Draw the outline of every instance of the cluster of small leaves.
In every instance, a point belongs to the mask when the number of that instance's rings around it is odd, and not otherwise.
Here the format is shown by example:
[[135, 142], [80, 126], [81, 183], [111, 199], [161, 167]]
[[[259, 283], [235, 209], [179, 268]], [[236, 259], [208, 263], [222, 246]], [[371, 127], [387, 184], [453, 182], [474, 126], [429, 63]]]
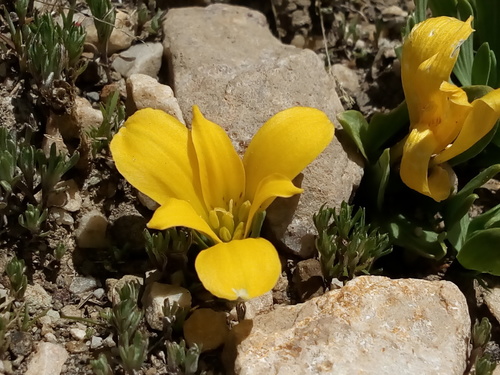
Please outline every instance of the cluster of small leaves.
[[98, 43], [98, 50], [107, 76], [108, 82], [111, 82], [111, 75], [108, 62], [108, 43], [115, 24], [116, 16], [116, 11], [111, 2], [111, 0], [85, 0], [93, 16], [95, 26], [97, 31]]
[[151, 263], [157, 269], [163, 273], [166, 269], [169, 258], [178, 258], [185, 259], [188, 250], [192, 243], [192, 232], [177, 228], [172, 228], [161, 232], [156, 232], [152, 234], [146, 229], [144, 230], [145, 244], [145, 248]]
[[[472, 332], [472, 344], [473, 348], [469, 358], [469, 370], [473, 363], [474, 365], [474, 369], [470, 374], [477, 375], [491, 375], [496, 367], [496, 362], [491, 357], [491, 355], [485, 352], [486, 347], [491, 338], [491, 324], [487, 318], [483, 317], [481, 321], [476, 320]], [[468, 374], [468, 371], [464, 372]]]
[[167, 341], [172, 341], [173, 333], [176, 332], [178, 333], [182, 331], [183, 325], [186, 317], [189, 311], [189, 309], [185, 307], [181, 307], [175, 300], [172, 304], [168, 298], [164, 301], [163, 312], [163, 330], [164, 336]]
[[[119, 298], [119, 302], [114, 305], [112, 309], [108, 310], [104, 313], [104, 318], [115, 330], [118, 336], [118, 346], [119, 362], [127, 374], [135, 374], [141, 367], [146, 358], [148, 347], [148, 339], [147, 335], [139, 330], [143, 317], [143, 312], [137, 307], [140, 285], [137, 283], [126, 283], [118, 292]], [[98, 359], [90, 362], [96, 374], [110, 374], [113, 372], [105, 372], [111, 369], [106, 356], [102, 355]]]
[[107, 149], [112, 138], [118, 129], [123, 123], [125, 119], [125, 107], [119, 100], [120, 96], [118, 91], [114, 91], [107, 99], [104, 104], [100, 103], [100, 109], [103, 116], [103, 120], [100, 126], [92, 127], [87, 133], [91, 141], [92, 154], [94, 158], [105, 149]]
[[322, 207], [317, 214], [312, 217], [318, 233], [315, 243], [318, 251], [323, 274], [325, 278], [330, 279], [349, 280], [360, 274], [369, 274], [374, 263], [377, 259], [393, 251], [387, 234], [382, 234], [365, 223], [365, 208], [359, 208], [353, 215], [353, 206], [343, 202], [338, 213], [335, 209]]
[[6, 272], [10, 282], [10, 294], [14, 299], [21, 300], [24, 296], [27, 287], [27, 283], [26, 268], [24, 260], [13, 257], [8, 263], [6, 267]]
[[202, 350], [195, 344], [188, 349], [186, 347], [185, 341], [181, 339], [180, 343], [172, 342], [167, 342], [167, 369], [169, 374], [182, 375], [193, 375], [197, 373], [198, 367], [199, 356]]
[[159, 9], [158, 8], [155, 0], [139, 0], [138, 5], [137, 19], [138, 21], [137, 33], [139, 36], [144, 28], [149, 35], [158, 35], [161, 29], [162, 20], [166, 12]]
[[31, 21], [27, 23], [27, 13], [29, 0], [18, 0], [14, 2], [15, 12], [10, 14], [4, 7], [4, 16], [11, 34], [11, 40], [3, 41], [13, 48], [17, 56], [22, 73], [30, 73], [43, 96], [50, 99], [54, 94], [54, 88], [59, 86], [58, 81], [65, 80], [73, 84], [78, 76], [85, 70], [86, 66], [80, 59], [83, 49], [85, 38], [85, 32], [83, 27], [74, 23], [73, 18], [75, 0], [70, 1], [70, 10], [66, 15], [61, 11], [62, 22], [57, 24], [49, 13], [41, 14], [35, 13]]
[[[41, 230], [43, 224], [47, 217], [46, 205], [49, 195], [65, 173], [75, 165], [80, 155], [76, 152], [69, 158], [62, 154], [57, 153], [55, 144], [52, 144], [49, 155], [45, 155], [41, 149], [37, 149], [25, 139], [17, 139], [16, 135], [5, 128], [0, 126], [0, 215], [3, 222], [8, 222], [9, 218], [17, 215], [18, 223], [34, 236], [41, 236], [45, 234]], [[42, 194], [39, 202], [35, 197], [38, 193]]]

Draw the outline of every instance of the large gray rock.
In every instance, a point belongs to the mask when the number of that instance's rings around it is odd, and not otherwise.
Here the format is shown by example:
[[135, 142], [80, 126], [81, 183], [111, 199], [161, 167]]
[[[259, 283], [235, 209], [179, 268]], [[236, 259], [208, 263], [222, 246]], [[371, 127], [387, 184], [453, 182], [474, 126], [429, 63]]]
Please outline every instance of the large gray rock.
[[226, 360], [230, 362], [232, 350], [236, 350], [235, 373], [240, 375], [279, 374], [311, 375], [316, 374], [369, 374], [373, 375], [414, 374], [430, 374], [462, 375], [465, 369], [469, 347], [470, 331], [470, 321], [465, 298], [455, 285], [446, 281], [433, 282], [413, 279], [392, 280], [384, 277], [366, 276], [350, 281], [341, 289], [332, 291], [303, 304], [291, 306], [280, 306], [268, 314], [257, 316], [253, 321], [243, 321], [243, 328], [232, 330], [237, 334], [232, 336], [226, 349]]
[[[228, 132], [237, 150], [242, 154], [252, 137], [263, 123], [279, 111], [295, 106], [306, 106], [321, 109], [334, 121], [337, 113], [343, 110], [336, 93], [334, 80], [325, 71], [323, 62], [314, 52], [284, 45], [271, 34], [264, 16], [260, 13], [246, 8], [219, 4], [215, 4], [204, 8], [182, 8], [169, 10], [164, 23], [164, 48], [172, 77], [170, 84], [174, 90], [185, 119], [190, 123], [192, 105], [198, 105], [206, 117], [224, 127]], [[362, 176], [362, 168], [348, 157], [336, 138], [320, 157], [305, 170], [302, 186], [305, 190], [299, 200], [292, 198], [285, 205], [275, 202], [277, 207], [269, 207], [268, 214], [272, 235], [298, 254], [307, 257], [314, 253], [312, 216], [324, 202], [336, 207], [350, 198], [354, 186], [358, 185]], [[293, 216], [294, 204], [298, 208]]]

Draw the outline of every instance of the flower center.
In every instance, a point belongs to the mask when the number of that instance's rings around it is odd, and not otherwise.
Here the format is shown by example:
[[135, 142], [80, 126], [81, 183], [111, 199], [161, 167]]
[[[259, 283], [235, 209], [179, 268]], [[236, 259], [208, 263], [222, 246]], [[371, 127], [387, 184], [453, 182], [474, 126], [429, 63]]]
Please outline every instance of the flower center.
[[242, 239], [244, 237], [246, 224], [250, 210], [251, 204], [248, 200], [242, 203], [239, 207], [235, 205], [233, 200], [231, 198], [227, 208], [216, 207], [209, 212], [209, 224], [214, 231], [223, 242], [227, 242], [234, 240]]

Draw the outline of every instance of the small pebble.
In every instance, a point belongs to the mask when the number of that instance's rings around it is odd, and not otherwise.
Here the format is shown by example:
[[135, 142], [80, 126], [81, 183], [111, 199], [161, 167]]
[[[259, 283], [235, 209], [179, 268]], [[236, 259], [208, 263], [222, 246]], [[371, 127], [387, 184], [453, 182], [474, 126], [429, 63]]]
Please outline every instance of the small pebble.
[[109, 336], [105, 338], [102, 342], [102, 345], [109, 348], [114, 347], [117, 345], [113, 339], [113, 335], [111, 333]]
[[100, 337], [96, 336], [92, 336], [90, 345], [91, 349], [96, 349], [100, 347], [103, 343], [103, 339]]
[[99, 93], [92, 91], [91, 92], [87, 92], [85, 95], [87, 98], [88, 99], [92, 101], [97, 102], [100, 100], [100, 96]]
[[94, 290], [93, 294], [95, 298], [99, 299], [99, 300], [104, 296], [105, 292], [104, 288], [99, 288], [95, 290]]
[[86, 334], [85, 330], [77, 328], [71, 328], [70, 331], [70, 333], [73, 338], [81, 341], [85, 339]]
[[82, 353], [88, 351], [88, 347], [87, 346], [84, 342], [76, 341], [70, 341], [66, 343], [66, 349], [71, 353]]
[[57, 338], [53, 332], [49, 332], [43, 335], [45, 341], [52, 343], [56, 343], [58, 342]]

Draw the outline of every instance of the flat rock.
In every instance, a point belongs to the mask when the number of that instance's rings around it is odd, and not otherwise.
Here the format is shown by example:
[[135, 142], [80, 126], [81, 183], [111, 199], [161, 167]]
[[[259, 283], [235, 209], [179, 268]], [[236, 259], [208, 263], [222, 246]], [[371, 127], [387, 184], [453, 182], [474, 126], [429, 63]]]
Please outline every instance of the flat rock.
[[128, 77], [133, 74], [138, 73], [147, 75], [156, 79], [161, 66], [163, 51], [163, 47], [161, 43], [146, 42], [134, 45], [125, 51], [116, 56], [111, 66], [124, 77]]
[[[463, 375], [469, 350], [470, 320], [465, 298], [455, 285], [446, 281], [428, 281], [413, 279], [392, 280], [384, 277], [363, 276], [349, 282], [341, 289], [332, 291], [299, 305], [278, 307], [270, 313], [258, 316], [252, 321], [247, 321], [228, 342], [236, 346], [237, 351], [234, 372], [239, 375], [274, 374], [294, 374], [298, 375], [321, 374], [369, 374], [373, 375], [414, 374], [432, 374]], [[230, 352], [235, 348], [226, 347], [226, 356]]]
[[25, 375], [58, 375], [61, 373], [63, 364], [68, 359], [68, 353], [65, 348], [60, 345], [46, 342], [42, 342], [38, 344], [36, 352], [31, 359], [26, 372]]
[[[335, 83], [332, 77], [326, 73], [323, 62], [314, 52], [283, 44], [272, 35], [263, 14], [246, 8], [220, 4], [216, 4], [203, 8], [177, 8], [169, 11], [164, 22], [164, 48], [173, 79], [172, 85], [185, 119], [191, 119], [191, 107], [198, 104], [204, 116], [225, 128], [241, 155], [253, 136], [261, 125], [277, 112], [295, 106], [314, 107], [324, 111], [333, 122], [337, 113], [343, 110], [335, 90]], [[305, 169], [302, 184], [305, 191], [299, 199], [291, 199], [280, 205], [278, 200], [267, 211], [272, 235], [283, 242], [286, 246], [303, 257], [311, 256], [314, 251], [312, 214], [324, 203], [335, 206], [350, 198], [354, 187], [358, 185], [362, 176], [362, 167], [350, 159], [336, 138], [319, 158]], [[279, 213], [273, 215], [273, 210]], [[294, 216], [295, 204], [297, 208]]]

